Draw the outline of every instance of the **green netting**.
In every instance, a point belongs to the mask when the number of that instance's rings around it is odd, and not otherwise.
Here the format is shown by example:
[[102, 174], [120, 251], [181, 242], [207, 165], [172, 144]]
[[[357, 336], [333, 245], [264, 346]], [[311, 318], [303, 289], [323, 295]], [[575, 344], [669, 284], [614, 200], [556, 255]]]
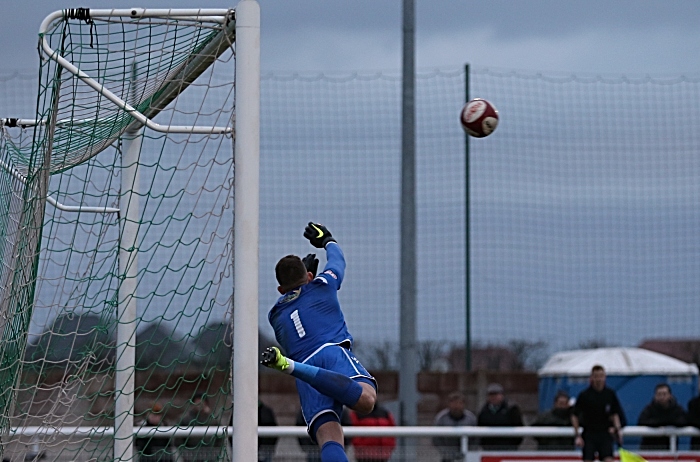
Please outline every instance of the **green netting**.
[[[471, 142], [471, 322], [475, 368], [529, 367], [527, 348], [544, 344], [545, 354], [599, 342], [611, 345], [637, 346], [646, 338], [694, 339], [700, 324], [699, 210], [700, 180], [699, 79], [681, 76], [660, 77], [575, 75], [488, 69], [472, 68], [470, 94], [491, 99], [501, 111], [501, 124], [493, 136]], [[268, 334], [266, 314], [276, 297], [273, 266], [281, 255], [311, 251], [300, 232], [308, 220], [319, 220], [330, 227], [345, 249], [349, 267], [340, 298], [361, 359], [372, 370], [396, 368], [399, 310], [400, 118], [401, 79], [399, 73], [305, 74], [276, 72], [262, 75], [260, 326]], [[231, 145], [226, 137], [166, 136], [146, 131], [141, 161], [138, 299], [135, 419], [140, 423], [153, 403], [162, 404], [165, 423], [230, 423], [228, 368], [230, 343]], [[114, 424], [115, 330], [120, 327], [117, 303], [119, 234], [123, 216], [59, 212], [47, 204], [28, 349], [20, 363], [23, 369], [10, 426], [26, 431], [36, 424], [45, 431], [34, 439], [19, 435], [6, 446], [16, 456], [31, 453], [33, 443], [58, 460], [112, 460], [113, 437], [109, 434], [56, 436], [56, 429]], [[422, 71], [417, 78], [418, 329], [423, 369], [463, 370], [466, 323], [464, 135], [457, 121], [464, 96], [464, 70]], [[66, 205], [116, 206], [126, 193], [120, 186], [122, 146], [118, 140], [101, 154], [50, 178], [49, 193]], [[155, 119], [163, 123], [225, 125], [231, 113], [214, 109], [231, 106], [230, 68], [205, 74]], [[25, 187], [1, 170], [4, 217], [21, 214]], [[11, 165], [17, 157], [10, 152], [43, 140], [33, 129], [12, 129], [12, 139], [3, 138], [2, 158]], [[3, 266], [14, 268], [13, 249], [19, 245], [19, 220], [3, 218], [7, 241], [2, 243]], [[189, 457], [211, 450], [203, 440], [170, 440], [161, 453]], [[288, 395], [271, 403], [281, 424], [293, 423], [296, 407]], [[27, 88], [24, 78], [14, 78], [0, 89], [0, 105], [21, 112], [9, 90]], [[286, 460], [304, 460], [295, 440], [280, 441], [276, 452]], [[191, 400], [199, 391], [211, 395], [212, 415], [194, 408]], [[516, 346], [524, 356], [494, 356]], [[16, 354], [11, 337], [6, 351]]]
[[[111, 460], [129, 455], [114, 455], [112, 430], [98, 438], [81, 433], [78, 426], [113, 428], [116, 418], [134, 420], [137, 429], [148, 424], [147, 416], [164, 414], [169, 425], [182, 423], [173, 416], [187, 414], [192, 424], [223, 424], [224, 413], [204, 416], [192, 402], [197, 394], [206, 394], [212, 407], [230, 412], [230, 341], [232, 192], [232, 138], [224, 135], [169, 135], [144, 129], [130, 114], [56, 63], [55, 56], [42, 56], [35, 116], [22, 127], [3, 129], [0, 147], [0, 328], [0, 448], [12, 457], [38, 449], [66, 460]], [[235, 23], [231, 11], [219, 20], [187, 18], [108, 18], [74, 19], [68, 14], [52, 23], [44, 38], [51, 48], [114, 94], [162, 126], [231, 126], [233, 111], [234, 70], [233, 49]], [[136, 286], [137, 321], [123, 324], [118, 292], [124, 278], [118, 262], [122, 230], [125, 224], [124, 197], [140, 197], [137, 243], [126, 251], [139, 257]], [[135, 379], [134, 406], [127, 415], [115, 416], [115, 378], [118, 347], [115, 334], [118, 329], [133, 329], [129, 344], [136, 346], [136, 368], [120, 372]], [[208, 439], [191, 437], [164, 449], [186, 455], [213, 443]], [[136, 135], [143, 139], [137, 165], [123, 165], [124, 143]], [[140, 174], [140, 183], [121, 185], [123, 169], [134, 167]], [[86, 212], [85, 208], [122, 209], [122, 213]], [[149, 451], [148, 439], [137, 439], [137, 449]], [[177, 331], [176, 326], [198, 325], [200, 330]], [[47, 206], [47, 194], [62, 207]], [[188, 104], [179, 102], [185, 88]]]
[[[44, 57], [44, 70], [55, 69], [56, 75], [52, 78], [46, 78], [42, 84], [46, 90], [55, 91], [56, 113], [51, 122], [55, 124], [55, 132], [52, 137], [51, 174], [79, 164], [107, 147], [131, 125], [137, 124], [128, 112], [89, 86], [83, 80], [55, 65], [53, 59], [59, 56], [74, 64], [83, 72], [99, 82], [101, 86], [148, 117], [153, 117], [205, 70], [234, 40], [235, 21], [231, 20], [222, 25], [185, 19], [142, 18], [116, 21], [112, 18], [92, 18], [87, 21], [65, 17], [54, 22], [42, 37], [54, 53]], [[13, 149], [12, 153], [18, 166], [27, 165], [32, 150]], [[39, 110], [37, 120], [47, 123], [51, 120], [45, 109]]]

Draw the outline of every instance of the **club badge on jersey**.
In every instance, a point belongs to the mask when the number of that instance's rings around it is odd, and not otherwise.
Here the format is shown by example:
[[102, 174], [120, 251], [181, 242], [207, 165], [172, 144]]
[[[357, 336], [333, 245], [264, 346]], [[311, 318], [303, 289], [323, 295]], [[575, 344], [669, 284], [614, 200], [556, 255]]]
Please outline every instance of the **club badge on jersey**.
[[300, 296], [301, 292], [301, 288], [299, 288], [289, 292], [282, 297], [280, 301], [280, 303], [287, 303], [292, 301], [296, 299]]

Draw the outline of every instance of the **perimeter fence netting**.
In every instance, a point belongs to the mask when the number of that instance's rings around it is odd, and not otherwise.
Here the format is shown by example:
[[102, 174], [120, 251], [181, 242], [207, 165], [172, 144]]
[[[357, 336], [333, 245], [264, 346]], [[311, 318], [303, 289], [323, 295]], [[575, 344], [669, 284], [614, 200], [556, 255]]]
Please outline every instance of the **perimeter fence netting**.
[[[471, 294], [470, 317], [475, 366], [480, 367], [479, 347], [500, 345], [519, 350], [524, 367], [535, 367], [548, 353], [595, 344], [636, 346], [646, 338], [697, 338], [700, 297], [700, 155], [700, 78], [678, 77], [568, 75], [471, 67], [469, 94], [491, 100], [500, 110], [501, 123], [492, 137], [470, 141], [470, 282], [466, 276], [466, 185], [465, 140], [457, 118], [465, 97], [465, 70], [420, 71], [417, 78], [418, 330], [424, 369], [462, 369], [467, 320], [467, 287]], [[401, 77], [394, 72], [329, 74], [274, 72], [262, 75], [260, 290], [259, 317], [262, 335], [272, 337], [265, 314], [276, 298], [273, 266], [282, 255], [314, 251], [301, 235], [309, 220], [325, 223], [344, 248], [349, 267], [340, 297], [360, 358], [371, 369], [396, 368], [399, 332], [400, 166]], [[167, 227], [168, 245], [186, 246], [182, 225], [197, 227], [197, 262], [220, 262], [214, 272], [163, 258], [153, 270], [142, 260], [145, 278], [155, 270], [163, 287], [175, 285], [168, 272], [197, 272], [196, 281], [217, 281], [193, 285], [193, 294], [215, 292], [207, 309], [176, 290], [142, 292], [148, 306], [140, 313], [136, 339], [147, 359], [138, 367], [170, 369], [169, 381], [187, 384], [188, 393], [196, 391], [203, 346], [194, 340], [211, 337], [212, 345], [230, 345], [227, 332], [231, 281], [224, 219], [210, 230], [196, 212], [199, 203], [181, 203], [186, 218], [153, 222]], [[109, 359], [114, 320], [106, 308], [114, 287], [105, 281], [103, 291], [79, 293], [80, 282], [93, 278], [76, 267], [66, 274], [67, 256], [85, 251], [78, 233], [71, 240], [48, 242], [60, 218], [45, 218], [41, 262], [58, 266], [40, 271], [28, 347], [21, 366], [27, 375], [31, 365], [47, 361], [63, 368], [82, 364], [73, 352], [82, 337], [105, 346], [99, 353]], [[6, 73], [0, 76], [0, 112], [6, 117], [34, 117], [37, 83], [34, 75]], [[205, 157], [195, 163], [206, 170], [191, 186], [203, 197], [213, 193], [211, 210], [227, 206], [229, 161]], [[187, 164], [158, 164], [180, 141], [150, 140], [151, 157], [142, 168], [160, 172], [148, 178], [166, 208], [169, 179]], [[99, 411], [108, 401], [95, 383], [79, 396], [86, 404], [70, 422], [91, 425], [109, 421], [109, 411]], [[46, 407], [67, 385], [41, 388], [44, 396], [26, 391], [41, 382], [26, 383], [15, 412]], [[76, 172], [60, 174], [48, 189], [70, 203]], [[208, 392], [225, 402], [228, 391], [226, 354], [214, 366], [220, 379]], [[178, 96], [177, 115], [202, 112], [202, 100], [195, 91]], [[155, 396], [173, 402], [171, 415], [186, 412], [190, 402], [173, 400], [171, 390]], [[99, 156], [77, 169], [103, 171], [106, 165]], [[103, 267], [114, 266], [115, 253], [96, 254]], [[212, 73], [207, 86], [218, 89], [225, 81]], [[56, 282], [63, 277], [74, 280], [72, 293]], [[117, 230], [104, 230], [101, 239], [115, 239]], [[188, 138], [185, 144], [209, 143]], [[117, 173], [100, 174], [104, 182]]]
[[[700, 321], [699, 251], [700, 131], [699, 79], [681, 77], [640, 77], [546, 74], [471, 67], [470, 96], [490, 99], [501, 112], [500, 126], [491, 137], [470, 141], [471, 291], [471, 328], [476, 366], [479, 345], [531, 346], [522, 361], [533, 368], [550, 352], [596, 344], [632, 346], [649, 337], [693, 338]], [[290, 250], [302, 254], [308, 250], [298, 232], [308, 219], [322, 221], [339, 236], [349, 260], [348, 274], [341, 297], [358, 346], [396, 345], [399, 333], [400, 76], [395, 74], [309, 75], [269, 73], [263, 79], [262, 300], [274, 301], [272, 268], [277, 257]], [[419, 72], [417, 79], [418, 333], [426, 367], [461, 367], [461, 359], [448, 365], [430, 360], [466, 341], [465, 169], [464, 138], [457, 116], [465, 97], [465, 72], [457, 70]], [[373, 347], [372, 359], [387, 362]]]

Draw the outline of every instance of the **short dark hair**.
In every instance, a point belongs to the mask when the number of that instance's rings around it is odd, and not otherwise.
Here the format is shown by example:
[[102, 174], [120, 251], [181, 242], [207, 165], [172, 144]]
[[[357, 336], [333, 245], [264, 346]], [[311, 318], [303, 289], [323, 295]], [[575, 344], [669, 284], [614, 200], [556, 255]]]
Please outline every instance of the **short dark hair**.
[[277, 280], [283, 292], [286, 292], [302, 285], [307, 282], [307, 270], [299, 256], [293, 255], [287, 255], [279, 260], [275, 268], [275, 272]]
[[559, 398], [563, 397], [567, 399], [568, 401], [570, 398], [570, 394], [563, 390], [558, 390], [554, 398], [554, 402], [556, 402]]
[[465, 394], [460, 391], [453, 391], [455, 392], [451, 392], [448, 396], [448, 402], [458, 401], [456, 400], [466, 401], [466, 397]]
[[591, 374], [596, 373], [594, 372], [600, 371], [605, 372], [605, 370], [603, 366], [599, 364], [597, 364], [593, 366], [591, 370]]
[[654, 389], [654, 392], [658, 391], [660, 388], [664, 388], [668, 389], [669, 393], [672, 394], [671, 386], [666, 383], [660, 383], [656, 385]]

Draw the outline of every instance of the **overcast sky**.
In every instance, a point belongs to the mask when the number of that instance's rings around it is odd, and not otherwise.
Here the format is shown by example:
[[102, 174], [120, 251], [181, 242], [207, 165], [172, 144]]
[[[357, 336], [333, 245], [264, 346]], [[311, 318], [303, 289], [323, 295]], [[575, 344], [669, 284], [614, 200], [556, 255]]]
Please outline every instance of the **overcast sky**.
[[[455, 0], [417, 0], [416, 42], [417, 68], [456, 68], [468, 62], [476, 66], [548, 71], [608, 73], [621, 74], [694, 74], [700, 71], [697, 49], [700, 45], [700, 2], [693, 0], [493, 0], [486, 2]], [[264, 71], [399, 70], [401, 65], [401, 30], [402, 2], [398, 0], [260, 0], [262, 12], [262, 66]], [[36, 40], [39, 24], [45, 16], [56, 9], [84, 6], [103, 8], [119, 6], [160, 7], [193, 7], [192, 0], [136, 0], [129, 3], [103, 0], [72, 2], [49, 0], [15, 2], [0, 18], [0, 61], [3, 70], [35, 70], [37, 66]], [[225, 7], [236, 4], [211, 0], [193, 4], [203, 7]]]
[[[482, 144], [472, 168], [483, 169], [474, 185], [474, 232], [475, 262], [472, 311], [476, 341], [545, 337], [555, 324], [560, 340], [550, 338], [550, 345], [569, 347], [594, 332], [617, 343], [634, 344], [652, 335], [681, 336], [698, 325], [697, 262], [697, 173], [697, 104], [692, 103], [696, 79], [686, 86], [598, 85], [590, 89], [580, 82], [563, 92], [549, 81], [529, 78], [538, 72], [620, 75], [700, 75], [700, 0], [491, 0], [487, 2], [447, 0], [417, 0], [416, 44], [418, 69], [460, 69], [467, 61], [476, 68], [521, 69], [519, 81], [507, 81], [511, 73], [473, 73], [472, 87], [493, 97], [504, 115], [498, 134]], [[345, 153], [349, 145], [371, 158], [375, 178], [362, 171], [362, 181], [330, 181], [333, 189], [347, 188], [375, 206], [373, 214], [398, 226], [398, 207], [383, 209], [372, 199], [386, 190], [389, 203], [397, 197], [398, 169], [391, 169], [400, 141], [397, 113], [399, 92], [396, 79], [371, 83], [372, 92], [360, 82], [346, 82], [329, 90], [325, 82], [295, 82], [277, 86], [268, 83], [266, 100], [287, 110], [265, 112], [263, 148], [271, 155], [285, 153], [262, 168], [278, 168], [278, 177], [269, 176], [266, 183], [290, 189], [265, 190], [263, 197], [298, 199], [295, 183], [287, 181], [289, 168], [301, 168], [304, 175], [316, 159], [308, 157], [332, 147]], [[298, 72], [401, 71], [401, 2], [397, 0], [262, 0], [262, 71]], [[37, 30], [43, 18], [58, 7], [192, 7], [192, 0], [110, 2], [106, 0], [69, 4], [46, 0], [13, 3], [11, 14], [0, 15], [0, 77], [16, 70], [37, 75]], [[462, 95], [462, 76], [446, 86], [443, 81], [450, 72], [430, 83], [440, 88], [432, 105], [430, 136], [423, 139], [422, 155], [433, 151], [432, 139], [437, 139], [435, 150], [461, 159], [464, 143], [456, 118]], [[361, 324], [358, 315], [351, 319], [367, 339], [386, 335], [387, 325], [397, 318], [396, 283], [367, 303], [351, 288], [395, 272], [398, 250], [394, 245], [374, 268], [373, 279], [349, 278], [342, 303], [377, 312], [376, 305], [393, 307]], [[420, 173], [434, 182], [424, 188], [447, 202], [424, 196], [424, 208], [461, 207], [450, 188], [461, 192], [462, 169], [443, 154], [442, 163]], [[461, 303], [452, 303], [453, 293], [462, 294], [461, 258], [449, 260], [430, 247], [421, 254], [435, 266], [427, 283], [444, 296], [441, 304], [461, 313]], [[363, 223], [338, 206], [338, 215], [321, 215], [317, 220], [336, 224], [348, 238], [348, 251], [360, 263], [373, 257], [376, 249], [360, 241]], [[420, 328], [457, 338], [464, 333], [463, 322], [427, 314]], [[18, 89], [9, 84], [0, 88], [14, 116], [35, 99], [34, 87]], [[522, 136], [533, 132], [532, 114], [546, 114], [554, 108], [560, 112], [556, 131], [534, 130], [540, 137]], [[300, 247], [306, 243], [290, 231], [287, 238], [265, 246], [262, 254], [269, 268], [294, 238]], [[280, 213], [299, 215], [297, 207], [263, 208], [263, 223], [277, 223]], [[382, 95], [367, 109], [348, 103], [347, 95]], [[684, 116], [652, 119], [648, 107], [658, 108]], [[357, 141], [351, 134], [365, 133], [363, 122], [371, 125], [377, 136]], [[617, 112], [591, 117], [608, 101], [614, 101]], [[273, 127], [286, 127], [285, 143], [275, 143]], [[659, 169], [659, 151], [679, 160]], [[624, 337], [616, 331], [632, 316], [643, 320], [625, 328]], [[490, 321], [494, 315], [520, 322], [504, 326]], [[537, 96], [549, 91], [559, 96], [542, 105]], [[573, 207], [562, 213], [552, 199], [562, 200]], [[658, 191], [669, 193], [676, 202], [670, 208]], [[266, 308], [276, 296], [270, 290], [262, 295]], [[591, 215], [590, 203], [603, 205], [601, 215]], [[228, 7], [222, 0], [195, 6]], [[576, 295], [560, 308], [561, 294]], [[658, 207], [639, 207], [638, 197]], [[364, 209], [356, 216], [366, 219], [373, 216]], [[338, 125], [338, 113], [352, 122]], [[316, 195], [315, 189], [302, 185], [301, 191]], [[594, 159], [590, 143], [602, 151]], [[557, 98], [576, 98], [575, 106]], [[539, 316], [533, 307], [544, 307], [546, 314]], [[530, 233], [533, 225], [548, 232]], [[668, 301], [666, 288], [677, 290]], [[457, 176], [452, 183], [445, 180], [447, 174]], [[531, 258], [534, 250], [547, 258]], [[553, 137], [540, 144], [543, 133]], [[380, 159], [389, 165], [375, 169]], [[461, 224], [458, 214], [447, 213]], [[9, 110], [0, 104], [2, 117]], [[296, 103], [287, 105], [290, 93]]]

